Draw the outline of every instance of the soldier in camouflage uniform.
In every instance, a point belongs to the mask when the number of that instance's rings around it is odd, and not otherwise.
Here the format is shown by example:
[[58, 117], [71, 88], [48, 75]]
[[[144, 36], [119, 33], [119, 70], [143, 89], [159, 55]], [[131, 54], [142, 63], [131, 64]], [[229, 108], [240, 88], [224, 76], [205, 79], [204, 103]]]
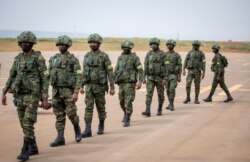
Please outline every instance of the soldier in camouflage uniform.
[[49, 145], [52, 147], [56, 147], [61, 145], [65, 145], [64, 132], [66, 119], [66, 115], [67, 115], [74, 127], [75, 134], [75, 138], [76, 142], [81, 142], [81, 131], [79, 125], [79, 118], [77, 114], [77, 108], [75, 103], [78, 99], [78, 95], [81, 84], [82, 74], [80, 65], [78, 59], [71, 53], [67, 50], [72, 46], [72, 40], [68, 36], [64, 35], [58, 37], [56, 41], [56, 46], [58, 46], [60, 52], [51, 57], [49, 66], [50, 82], [53, 88], [52, 91], [52, 95], [53, 111], [56, 117], [56, 124], [55, 124], [57, 132], [57, 138]]
[[197, 104], [199, 104], [200, 103], [198, 99], [199, 94], [200, 90], [200, 86], [201, 78], [202, 80], [205, 76], [205, 72], [206, 64], [205, 55], [199, 48], [201, 44], [200, 41], [196, 40], [192, 42], [193, 48], [193, 50], [188, 53], [184, 62], [183, 73], [184, 77], [186, 74], [186, 70], [184, 69], [188, 69], [188, 74], [186, 78], [186, 85], [187, 97], [183, 103], [187, 104], [187, 103], [191, 101], [190, 97], [191, 89], [191, 85], [193, 80], [194, 80], [195, 88], [195, 99], [194, 103]]
[[182, 62], [180, 54], [175, 52], [174, 49], [174, 48], [176, 45], [176, 41], [175, 41], [171, 39], [169, 40], [168, 40], [166, 44], [167, 46], [169, 51], [167, 52], [164, 60], [165, 66], [165, 76], [166, 88], [169, 104], [166, 109], [171, 109], [169, 110], [174, 111], [174, 106], [175, 90], [178, 84], [179, 83], [176, 83], [181, 81], [182, 66]]
[[150, 38], [149, 44], [152, 49], [147, 54], [145, 58], [144, 65], [144, 75], [147, 79], [146, 86], [147, 91], [146, 98], [146, 110], [141, 114], [147, 116], [145, 117], [150, 117], [151, 115], [150, 109], [153, 95], [154, 91], [155, 86], [156, 87], [158, 95], [158, 103], [159, 103], [157, 115], [162, 115], [162, 106], [165, 99], [164, 94], [164, 86], [162, 83], [165, 74], [164, 71], [164, 61], [165, 53], [161, 50], [159, 49], [160, 41], [160, 40], [156, 38], [152, 38], [151, 40]]
[[233, 99], [225, 83], [224, 75], [225, 73], [225, 67], [227, 67], [228, 63], [226, 57], [219, 53], [220, 47], [219, 45], [214, 45], [213, 44], [212, 49], [215, 55], [213, 59], [212, 58], [212, 62], [211, 69], [213, 73], [214, 71], [214, 77], [211, 90], [209, 96], [205, 99], [203, 100], [206, 102], [212, 102], [212, 97], [218, 85], [219, 84], [222, 89], [223, 89], [227, 96], [227, 99], [223, 102], [228, 102], [233, 101]]
[[[121, 47], [123, 50], [122, 54], [118, 58], [114, 73], [115, 75], [115, 81], [119, 86], [119, 95], [120, 105], [124, 113], [123, 123], [124, 121], [124, 127], [128, 127], [130, 124], [130, 118], [133, 111], [133, 107], [132, 102], [134, 101], [135, 97], [135, 89], [140, 89], [144, 78], [143, 77], [143, 69], [139, 58], [136, 54], [136, 53], [131, 52], [132, 48], [134, 47], [134, 43], [130, 41], [126, 41], [122, 42]], [[138, 84], [137, 80], [139, 80]]]
[[[83, 93], [86, 91], [85, 100], [85, 104], [86, 106], [84, 119], [86, 125], [85, 130], [82, 134], [82, 138], [91, 137], [92, 135], [91, 126], [93, 115], [94, 102], [96, 105], [99, 118], [98, 134], [100, 135], [104, 133], [104, 122], [106, 117], [105, 102], [106, 104], [105, 97], [105, 92], [108, 92], [109, 88], [108, 83], [108, 79], [110, 83], [110, 92], [109, 90], [110, 95], [114, 95], [115, 93], [113, 68], [110, 60], [108, 54], [107, 54], [99, 49], [103, 39], [99, 34], [91, 34], [88, 38], [88, 42], [90, 46], [91, 51], [85, 54], [83, 64], [83, 83], [80, 92]], [[82, 89], [85, 85], [85, 91]]]
[[22, 149], [20, 155], [16, 158], [23, 161], [29, 160], [29, 156], [33, 155], [38, 154], [38, 150], [34, 133], [34, 125], [37, 119], [37, 112], [39, 100], [42, 100], [42, 104], [44, 108], [48, 107], [48, 100], [47, 102], [48, 94], [48, 73], [44, 57], [42, 56], [40, 51], [33, 51], [33, 45], [37, 43], [36, 37], [33, 32], [27, 31], [23, 32], [17, 37], [18, 43], [23, 52], [19, 53], [15, 58], [14, 62], [11, 68], [9, 77], [5, 87], [3, 90], [2, 101], [2, 105], [7, 105], [6, 93], [8, 92], [13, 93], [14, 99], [14, 103], [17, 108], [18, 115], [21, 127], [22, 127], [24, 135], [24, 140]]

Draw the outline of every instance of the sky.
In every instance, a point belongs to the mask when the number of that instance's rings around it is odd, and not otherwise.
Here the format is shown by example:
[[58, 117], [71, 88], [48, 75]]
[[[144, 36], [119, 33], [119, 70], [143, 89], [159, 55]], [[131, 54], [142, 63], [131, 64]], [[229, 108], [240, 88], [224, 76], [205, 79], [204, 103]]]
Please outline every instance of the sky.
[[20, 30], [43, 31], [69, 32], [90, 34], [93, 33], [98, 33], [106, 37], [156, 37], [164, 39], [170, 39], [191, 40], [195, 39], [202, 40], [229, 41], [227, 40], [240, 41], [250, 41], [250, 0], [0, 0], [0, 30]]

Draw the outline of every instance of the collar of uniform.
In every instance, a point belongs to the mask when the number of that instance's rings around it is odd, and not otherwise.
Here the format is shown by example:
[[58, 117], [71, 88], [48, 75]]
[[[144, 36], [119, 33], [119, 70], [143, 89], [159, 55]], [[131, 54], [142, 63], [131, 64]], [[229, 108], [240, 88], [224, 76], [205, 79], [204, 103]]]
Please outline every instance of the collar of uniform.
[[131, 52], [127, 54], [123, 52], [122, 51], [122, 55], [131, 55], [133, 53]]
[[100, 53], [101, 52], [99, 48], [97, 51], [93, 51], [92, 49], [91, 53], [92, 55], [96, 55]]
[[[29, 56], [31, 55], [26, 55], [23, 51], [21, 54], [25, 56]], [[35, 51], [32, 49], [31, 56]]]
[[68, 51], [64, 54], [60, 53], [58, 54], [66, 56], [70, 54], [70, 52]]
[[167, 51], [167, 53], [174, 54], [176, 53], [174, 50], [172, 51]]

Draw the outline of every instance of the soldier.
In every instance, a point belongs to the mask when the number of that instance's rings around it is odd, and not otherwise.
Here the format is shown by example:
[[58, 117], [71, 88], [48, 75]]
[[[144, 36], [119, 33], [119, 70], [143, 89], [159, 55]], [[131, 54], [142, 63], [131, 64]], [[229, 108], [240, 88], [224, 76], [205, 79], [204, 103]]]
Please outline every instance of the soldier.
[[188, 69], [188, 74], [186, 78], [186, 85], [187, 97], [183, 103], [187, 104], [187, 103], [191, 101], [190, 97], [191, 89], [191, 85], [193, 80], [194, 80], [195, 88], [195, 99], [194, 103], [196, 104], [200, 104], [198, 98], [200, 90], [200, 85], [201, 79], [204, 79], [205, 75], [206, 62], [204, 53], [200, 50], [199, 49], [200, 45], [201, 45], [200, 41], [196, 40], [192, 42], [193, 48], [193, 50], [192, 50], [188, 53], [184, 62], [183, 73], [184, 77], [186, 74], [186, 70], [184, 69]]
[[[82, 134], [82, 138], [91, 137], [92, 135], [91, 126], [93, 114], [94, 102], [96, 105], [99, 118], [99, 123], [98, 130], [97, 134], [102, 135], [104, 132], [104, 122], [106, 117], [105, 102], [106, 104], [105, 97], [105, 91], [108, 93], [109, 88], [108, 83], [108, 79], [110, 83], [110, 92], [109, 90], [110, 95], [114, 95], [115, 93], [113, 68], [110, 60], [108, 54], [107, 54], [99, 49], [101, 44], [103, 40], [99, 34], [91, 34], [88, 38], [88, 42], [90, 46], [91, 51], [85, 54], [83, 64], [83, 82], [82, 87], [80, 91], [83, 94], [86, 90], [85, 101], [86, 108], [85, 110], [85, 114], [84, 118], [86, 126], [84, 131]], [[85, 85], [85, 91], [82, 89]]]
[[[149, 44], [152, 49], [147, 54], [145, 58], [144, 65], [144, 69], [145, 69], [144, 73], [144, 77], [147, 77], [146, 87], [147, 91], [146, 98], [146, 110], [141, 114], [147, 116], [145, 117], [150, 117], [151, 115], [150, 109], [154, 90], [155, 86], [156, 87], [158, 94], [158, 103], [159, 103], [157, 115], [162, 115], [162, 106], [165, 99], [164, 94], [164, 87], [162, 83], [162, 82], [164, 78], [164, 59], [165, 53], [161, 50], [159, 49], [160, 41], [160, 40], [156, 38], [152, 38], [151, 40], [150, 38]], [[146, 79], [144, 82], [145, 83]]]
[[212, 102], [212, 97], [215, 91], [218, 84], [219, 84], [222, 89], [223, 89], [227, 96], [227, 99], [223, 102], [228, 102], [233, 101], [233, 99], [225, 83], [224, 77], [225, 71], [225, 67], [227, 67], [228, 63], [226, 57], [219, 53], [220, 47], [219, 45], [214, 45], [213, 44], [212, 49], [215, 55], [212, 61], [211, 69], [214, 73], [214, 77], [211, 90], [209, 96], [205, 99], [203, 100], [206, 102]]
[[55, 125], [57, 132], [57, 136], [55, 140], [49, 146], [54, 147], [65, 145], [64, 133], [66, 118], [66, 113], [74, 127], [75, 134], [75, 138], [76, 142], [81, 142], [81, 131], [79, 125], [79, 118], [77, 114], [77, 108], [75, 103], [78, 99], [78, 95], [81, 84], [82, 74], [80, 65], [78, 59], [71, 53], [67, 50], [72, 46], [72, 39], [65, 35], [62, 35], [57, 38], [56, 42], [56, 46], [58, 46], [60, 52], [51, 57], [49, 61], [49, 65], [50, 83], [52, 86], [52, 97], [53, 111], [56, 117], [56, 121]]
[[9, 92], [13, 93], [14, 99], [14, 103], [17, 108], [18, 115], [21, 127], [22, 127], [24, 135], [24, 140], [21, 152], [17, 159], [24, 161], [28, 160], [29, 156], [38, 154], [38, 149], [35, 136], [34, 129], [34, 123], [36, 123], [37, 117], [37, 113], [39, 102], [39, 100], [42, 100], [42, 106], [47, 109], [48, 105], [48, 100], [47, 102], [48, 94], [48, 73], [44, 57], [42, 56], [40, 51], [33, 51], [33, 45], [37, 43], [36, 37], [33, 32], [28, 31], [24, 31], [17, 37], [18, 43], [23, 52], [20, 53], [15, 57], [14, 62], [11, 68], [9, 77], [6, 84], [5, 88], [3, 89], [2, 102], [3, 105], [7, 105], [6, 93]]
[[178, 83], [176, 83], [181, 81], [182, 66], [182, 62], [180, 54], [175, 52], [174, 49], [176, 43], [177, 42], [171, 39], [169, 40], [168, 40], [166, 44], [169, 51], [167, 52], [164, 60], [165, 66], [165, 75], [166, 89], [169, 102], [169, 104], [167, 107], [168, 110], [174, 111], [174, 106], [175, 90], [177, 86]]
[[[133, 107], [132, 102], [134, 101], [135, 97], [135, 89], [140, 89], [143, 81], [143, 71], [141, 63], [139, 58], [136, 54], [136, 53], [131, 52], [132, 48], [134, 47], [134, 43], [130, 41], [126, 41], [122, 42], [121, 47], [123, 50], [122, 54], [118, 58], [114, 73], [115, 75], [115, 81], [119, 86], [119, 95], [120, 105], [124, 113], [124, 117], [123, 119], [124, 125], [122, 126], [126, 127], [130, 126], [130, 118], [133, 111]], [[137, 80], [139, 80], [138, 84]], [[138, 77], [139, 74], [139, 79]]]

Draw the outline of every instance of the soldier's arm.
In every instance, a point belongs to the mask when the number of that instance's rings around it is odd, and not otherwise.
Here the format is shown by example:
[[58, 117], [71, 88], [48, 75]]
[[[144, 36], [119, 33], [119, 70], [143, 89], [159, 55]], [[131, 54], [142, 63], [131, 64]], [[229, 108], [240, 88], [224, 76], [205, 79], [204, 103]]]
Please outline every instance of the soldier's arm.
[[141, 82], [142, 83], [144, 79], [143, 69], [142, 65], [138, 56], [136, 56], [135, 61], [135, 66], [137, 71], [139, 75], [139, 79], [138, 77], [139, 82]]
[[202, 51], [202, 58], [201, 56], [202, 60], [201, 59], [202, 63], [202, 69], [205, 74], [206, 68], [206, 60], [205, 55]]
[[178, 74], [181, 75], [182, 71], [182, 61], [181, 56], [182, 55], [178, 54], [178, 60], [177, 61], [178, 71], [179, 69]]
[[148, 73], [148, 57], [149, 53], [147, 53], [147, 54], [144, 61], [144, 81]]
[[49, 79], [49, 70], [48, 72], [44, 57], [41, 55], [39, 55], [38, 62], [38, 68], [41, 80], [42, 86], [42, 98], [44, 99], [48, 99], [49, 96], [48, 95]]
[[3, 95], [5, 95], [11, 87], [11, 86], [14, 81], [17, 74], [17, 60], [15, 57], [15, 61], [13, 63], [9, 73], [9, 77], [4, 88], [3, 89]]
[[115, 89], [114, 84], [114, 77], [113, 68], [110, 60], [108, 55], [106, 55], [105, 60], [105, 69], [108, 75], [109, 83], [110, 81], [110, 86], [111, 90], [114, 90]]
[[79, 61], [77, 58], [73, 58], [75, 59], [74, 64], [75, 62], [74, 66], [74, 70], [76, 81], [74, 91], [76, 93], [78, 93], [80, 88], [82, 85], [82, 73]]
[[190, 53], [189, 52], [186, 56], [185, 60], [184, 61], [183, 71], [185, 71], [186, 67], [187, 69], [187, 64], [189, 57]]

